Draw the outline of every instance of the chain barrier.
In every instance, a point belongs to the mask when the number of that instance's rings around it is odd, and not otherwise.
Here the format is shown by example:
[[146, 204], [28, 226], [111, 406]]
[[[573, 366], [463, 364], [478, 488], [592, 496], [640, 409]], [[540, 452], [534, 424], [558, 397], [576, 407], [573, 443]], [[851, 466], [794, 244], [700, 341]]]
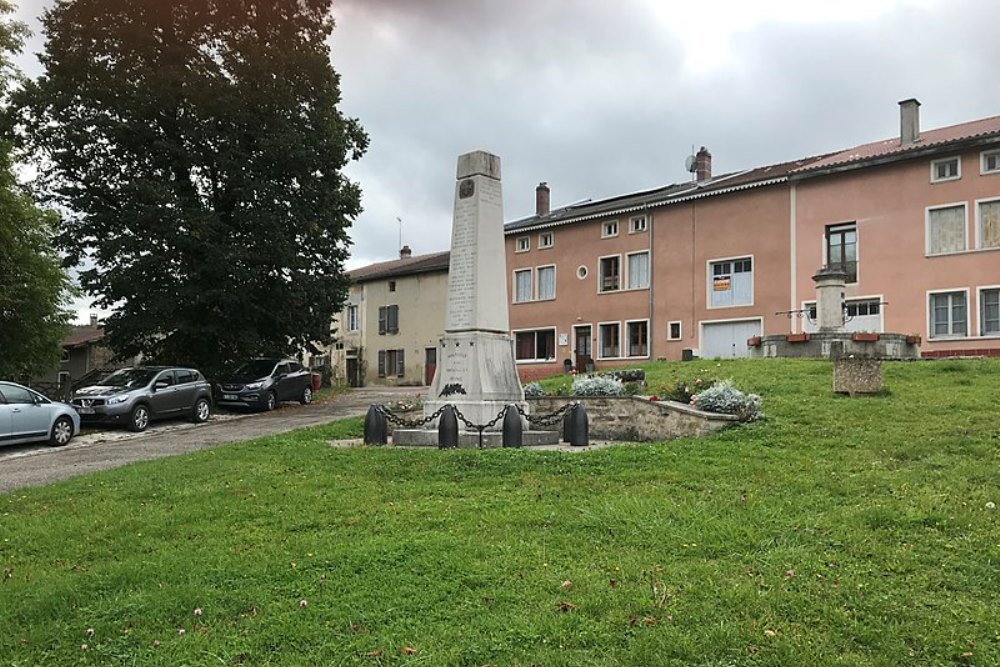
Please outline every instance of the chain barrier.
[[447, 405], [440, 408], [432, 414], [421, 419], [409, 420], [401, 417], [395, 414], [383, 404], [375, 404], [376, 410], [388, 421], [404, 428], [420, 428], [437, 419], [443, 412]]
[[542, 415], [536, 416], [526, 413], [521, 406], [516, 406], [520, 415], [527, 420], [529, 424], [537, 426], [551, 426], [562, 420], [567, 411], [576, 407], [580, 402], [573, 402], [565, 405], [556, 411], [548, 415]]

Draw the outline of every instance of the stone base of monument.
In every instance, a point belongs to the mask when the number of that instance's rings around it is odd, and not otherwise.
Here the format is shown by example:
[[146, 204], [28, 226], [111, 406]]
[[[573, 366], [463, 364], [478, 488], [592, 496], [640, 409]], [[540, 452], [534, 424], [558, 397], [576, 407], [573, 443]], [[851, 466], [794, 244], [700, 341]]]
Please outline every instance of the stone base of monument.
[[[391, 444], [402, 446], [419, 446], [438, 447], [438, 430], [418, 429], [397, 429], [392, 432]], [[522, 436], [522, 447], [528, 447], [559, 444], [561, 433], [557, 431], [523, 431]], [[458, 442], [460, 448], [478, 448], [480, 444], [479, 434], [474, 431], [463, 431], [459, 433]], [[482, 435], [482, 448], [497, 448], [502, 447], [502, 433], [498, 431], [484, 431]]]
[[886, 360], [911, 360], [920, 358], [920, 345], [912, 341], [912, 336], [896, 333], [879, 333], [874, 336], [853, 334], [849, 332], [813, 332], [805, 336], [798, 334], [790, 341], [788, 335], [784, 334], [755, 337], [754, 344], [749, 347], [751, 357], [760, 358], [820, 358], [835, 359], [849, 356], [875, 358]]

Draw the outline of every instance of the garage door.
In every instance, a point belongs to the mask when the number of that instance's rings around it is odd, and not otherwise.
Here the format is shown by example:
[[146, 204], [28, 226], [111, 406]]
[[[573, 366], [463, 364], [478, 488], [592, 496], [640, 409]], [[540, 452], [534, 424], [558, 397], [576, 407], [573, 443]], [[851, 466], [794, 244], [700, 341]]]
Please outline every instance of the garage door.
[[745, 320], [702, 324], [701, 346], [700, 351], [702, 358], [723, 358], [746, 357], [750, 356], [746, 341], [749, 337], [761, 335], [761, 320]]

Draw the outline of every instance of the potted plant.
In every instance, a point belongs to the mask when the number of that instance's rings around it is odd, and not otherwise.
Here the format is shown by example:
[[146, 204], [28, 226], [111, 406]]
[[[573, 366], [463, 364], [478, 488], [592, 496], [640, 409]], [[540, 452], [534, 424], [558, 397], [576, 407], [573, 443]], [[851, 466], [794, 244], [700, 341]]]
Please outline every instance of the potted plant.
[[758, 347], [761, 343], [761, 336], [752, 336], [747, 339], [747, 347]]
[[788, 334], [784, 337], [788, 343], [799, 343], [806, 342], [810, 340], [810, 333], [794, 333], [792, 334]]
[[922, 341], [921, 335], [915, 334], [907, 334], [905, 340], [907, 344], [912, 345], [920, 345]]
[[877, 342], [879, 339], [879, 334], [875, 332], [856, 332], [852, 334], [852, 340], [859, 342]]

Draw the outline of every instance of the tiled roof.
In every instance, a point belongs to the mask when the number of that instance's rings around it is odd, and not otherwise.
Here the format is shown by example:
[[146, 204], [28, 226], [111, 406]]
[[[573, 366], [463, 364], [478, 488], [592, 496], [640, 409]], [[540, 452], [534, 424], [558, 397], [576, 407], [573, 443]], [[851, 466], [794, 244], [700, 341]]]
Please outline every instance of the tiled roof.
[[952, 144], [993, 137], [1000, 135], [1000, 115], [979, 120], [921, 132], [918, 139], [913, 144], [901, 145], [899, 136], [893, 138], [865, 144], [832, 154], [822, 159], [804, 166], [796, 171], [806, 174], [810, 172], [855, 164], [860, 167], [872, 161], [887, 161], [906, 158], [909, 154], [922, 153]]
[[84, 347], [91, 344], [101, 342], [104, 337], [103, 325], [81, 325], [79, 326], [74, 326], [71, 332], [62, 340], [62, 347], [67, 348], [75, 348]]
[[759, 187], [786, 180], [790, 173], [814, 161], [828, 157], [823, 155], [721, 175], [704, 181], [674, 184], [658, 188], [595, 201], [586, 201], [553, 210], [546, 216], [532, 216], [505, 224], [505, 233], [509, 235], [526, 229], [556, 226], [605, 216], [622, 214], [673, 203], [678, 203], [722, 193]]
[[347, 274], [355, 282], [366, 282], [393, 277], [399, 277], [424, 273], [448, 271], [451, 252], [445, 251], [382, 262], [372, 264], [352, 270]]

